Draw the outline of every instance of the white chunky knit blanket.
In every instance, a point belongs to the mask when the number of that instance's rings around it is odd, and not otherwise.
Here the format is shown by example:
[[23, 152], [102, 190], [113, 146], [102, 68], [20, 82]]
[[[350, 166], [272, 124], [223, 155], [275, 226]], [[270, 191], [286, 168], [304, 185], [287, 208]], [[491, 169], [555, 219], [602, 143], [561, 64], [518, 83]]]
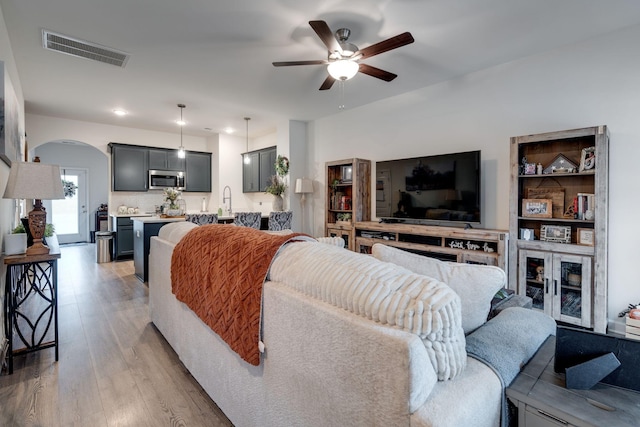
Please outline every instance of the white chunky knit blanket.
[[315, 242], [298, 242], [282, 248], [272, 264], [270, 271], [270, 280], [280, 282], [303, 293], [372, 320], [416, 334], [422, 339], [439, 380], [451, 379], [463, 371], [466, 364], [465, 337], [461, 324], [460, 299], [454, 291], [445, 284], [434, 279], [419, 275], [393, 264], [379, 261], [372, 257], [336, 247]]

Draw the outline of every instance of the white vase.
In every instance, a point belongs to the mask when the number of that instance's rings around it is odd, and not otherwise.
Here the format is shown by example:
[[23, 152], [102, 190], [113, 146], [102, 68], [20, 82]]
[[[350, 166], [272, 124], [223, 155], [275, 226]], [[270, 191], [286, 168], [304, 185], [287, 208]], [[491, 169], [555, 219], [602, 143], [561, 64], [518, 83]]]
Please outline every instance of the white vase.
[[5, 255], [23, 254], [26, 252], [27, 244], [27, 237], [26, 233], [20, 233], [16, 234], [5, 234], [4, 239], [4, 249]]
[[272, 204], [272, 210], [275, 211], [283, 211], [283, 203], [284, 205], [283, 199], [281, 195], [277, 195], [276, 197], [275, 195]]

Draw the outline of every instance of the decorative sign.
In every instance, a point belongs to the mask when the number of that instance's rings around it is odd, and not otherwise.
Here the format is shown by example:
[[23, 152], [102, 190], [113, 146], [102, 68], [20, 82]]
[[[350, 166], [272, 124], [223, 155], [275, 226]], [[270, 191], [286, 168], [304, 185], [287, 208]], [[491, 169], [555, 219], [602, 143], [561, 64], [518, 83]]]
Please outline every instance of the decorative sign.
[[493, 253], [497, 251], [497, 244], [490, 242], [468, 240], [452, 239], [445, 239], [445, 245], [453, 249], [460, 249], [474, 251], [480, 251], [488, 253]]

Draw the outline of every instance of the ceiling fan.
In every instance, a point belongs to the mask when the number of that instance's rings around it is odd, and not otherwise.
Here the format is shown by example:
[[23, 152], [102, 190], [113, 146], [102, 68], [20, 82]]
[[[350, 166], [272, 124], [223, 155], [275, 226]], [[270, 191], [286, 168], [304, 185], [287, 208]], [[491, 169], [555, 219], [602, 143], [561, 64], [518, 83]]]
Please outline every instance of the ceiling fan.
[[329, 74], [318, 90], [329, 90], [336, 80], [344, 81], [349, 79], [359, 72], [388, 82], [394, 80], [398, 75], [360, 62], [361, 60], [415, 42], [409, 31], [361, 49], [348, 41], [351, 31], [346, 28], [338, 29], [334, 34], [325, 21], [318, 20], [308, 22], [328, 49], [328, 59], [317, 60], [273, 62], [274, 66], [318, 65], [327, 64]]

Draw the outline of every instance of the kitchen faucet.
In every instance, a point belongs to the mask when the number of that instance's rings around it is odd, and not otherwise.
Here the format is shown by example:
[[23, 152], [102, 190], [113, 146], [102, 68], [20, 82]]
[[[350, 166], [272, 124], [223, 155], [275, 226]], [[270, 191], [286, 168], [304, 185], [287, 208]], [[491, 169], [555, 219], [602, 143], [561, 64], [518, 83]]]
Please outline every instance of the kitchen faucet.
[[[223, 192], [223, 203], [224, 205], [228, 199], [229, 203], [229, 206], [227, 210], [228, 214], [231, 215], [232, 213], [232, 201], [231, 190], [229, 186], [228, 185], [224, 187]], [[227, 188], [229, 190], [229, 194], [227, 198], [226, 194]]]

